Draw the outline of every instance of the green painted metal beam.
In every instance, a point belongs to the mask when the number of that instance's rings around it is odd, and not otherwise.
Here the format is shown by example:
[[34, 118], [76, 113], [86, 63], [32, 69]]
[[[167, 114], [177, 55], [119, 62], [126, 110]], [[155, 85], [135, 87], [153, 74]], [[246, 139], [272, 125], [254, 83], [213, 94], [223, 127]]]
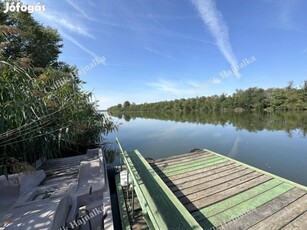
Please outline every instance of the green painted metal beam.
[[151, 229], [161, 229], [161, 230], [173, 228], [174, 229], [201, 229], [200, 225], [196, 221], [192, 216], [184, 207], [176, 197], [170, 190], [138, 151], [133, 151], [128, 154], [124, 152], [117, 138], [117, 140], [121, 153], [128, 171], [134, 182], [135, 186], [134, 188], [137, 196], [139, 199], [141, 207], [144, 212], [146, 221]]
[[[157, 195], [157, 199], [161, 199], [163, 197], [169, 208], [170, 212], [174, 213], [177, 217], [178, 221], [176, 224], [180, 226], [178, 227], [184, 227], [181, 229], [201, 229], [199, 225], [196, 221], [188, 211], [177, 198], [173, 193], [166, 185], [160, 177], [152, 168], [148, 163], [143, 157], [139, 151], [135, 150], [134, 153], [136, 154], [137, 158], [137, 159], [141, 161], [144, 167], [145, 171], [149, 172], [152, 177], [153, 177], [154, 181], [153, 185], [155, 185], [159, 193]], [[167, 221], [173, 221], [175, 220], [170, 220], [168, 219], [172, 217], [170, 215], [166, 215]], [[162, 209], [161, 211], [167, 211]], [[180, 221], [182, 223], [179, 225]]]
[[127, 211], [126, 206], [122, 189], [120, 182], [120, 175], [118, 174], [116, 175], [115, 176], [116, 188], [118, 203], [120, 215], [122, 229], [125, 230], [131, 230], [129, 219]]

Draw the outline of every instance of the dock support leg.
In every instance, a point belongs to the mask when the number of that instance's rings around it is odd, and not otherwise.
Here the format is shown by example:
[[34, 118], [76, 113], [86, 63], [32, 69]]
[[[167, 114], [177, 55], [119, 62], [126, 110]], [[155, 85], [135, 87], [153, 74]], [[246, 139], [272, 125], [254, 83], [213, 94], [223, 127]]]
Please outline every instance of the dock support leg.
[[127, 191], [127, 201], [129, 201], [129, 185], [130, 187], [129, 182], [129, 173], [127, 170], [127, 187], [126, 185]]
[[122, 163], [123, 160], [121, 156], [120, 158], [120, 171], [122, 171], [122, 165], [123, 161]]
[[132, 180], [132, 220], [134, 220], [134, 183]]

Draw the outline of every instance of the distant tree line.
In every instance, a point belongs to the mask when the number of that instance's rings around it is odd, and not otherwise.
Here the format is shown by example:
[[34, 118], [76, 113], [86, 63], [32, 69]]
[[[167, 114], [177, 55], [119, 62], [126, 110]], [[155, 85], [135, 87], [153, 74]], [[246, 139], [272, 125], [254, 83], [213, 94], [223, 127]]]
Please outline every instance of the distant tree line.
[[209, 111], [204, 113], [195, 111], [188, 112], [182, 111], [160, 111], [156, 112], [148, 111], [139, 111], [141, 112], [112, 113], [112, 115], [120, 119], [123, 119], [128, 122], [137, 118], [141, 118], [161, 120], [169, 121], [194, 123], [195, 124], [206, 124], [226, 126], [230, 125], [234, 126], [238, 130], [246, 130], [249, 132], [256, 132], [265, 130], [270, 131], [284, 131], [291, 137], [295, 132], [299, 132], [302, 137], [307, 137], [307, 111], [298, 112], [294, 111], [285, 111], [267, 112], [263, 111], [257, 112], [245, 112], [239, 113], [232, 111], [227, 112]]
[[294, 82], [292, 81], [284, 88], [274, 88], [264, 89], [256, 87], [246, 89], [246, 90], [239, 89], [231, 95], [221, 94], [223, 95], [216, 95], [205, 97], [201, 97], [185, 99], [178, 99], [170, 101], [166, 101], [151, 103], [135, 104], [128, 101], [109, 108], [108, 112], [113, 113], [121, 112], [154, 111], [184, 111], [186, 112], [193, 111], [264, 111], [287, 110], [292, 111], [307, 110], [307, 81], [304, 82], [303, 85], [298, 88], [294, 87]]

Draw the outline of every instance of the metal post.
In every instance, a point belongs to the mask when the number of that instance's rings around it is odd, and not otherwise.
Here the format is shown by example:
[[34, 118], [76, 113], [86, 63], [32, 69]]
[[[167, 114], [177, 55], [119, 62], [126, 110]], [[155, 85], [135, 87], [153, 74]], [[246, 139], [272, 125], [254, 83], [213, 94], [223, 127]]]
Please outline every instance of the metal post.
[[127, 185], [126, 183], [127, 187], [126, 185], [127, 193], [127, 202], [129, 202], [129, 172], [127, 168], [127, 183], [126, 181]]
[[121, 154], [120, 156], [120, 171], [122, 171], [122, 162], [123, 160]]
[[134, 181], [132, 181], [132, 218], [134, 221]]

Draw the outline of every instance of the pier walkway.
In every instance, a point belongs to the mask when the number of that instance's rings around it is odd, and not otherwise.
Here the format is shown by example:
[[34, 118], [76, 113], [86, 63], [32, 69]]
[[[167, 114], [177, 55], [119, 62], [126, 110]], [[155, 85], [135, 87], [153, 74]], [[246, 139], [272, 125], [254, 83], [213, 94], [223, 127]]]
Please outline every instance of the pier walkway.
[[[211, 151], [207, 150], [200, 150], [195, 152], [166, 158], [157, 160], [149, 164], [148, 172], [158, 175], [166, 187], [176, 197], [189, 213], [203, 229], [248, 229], [252, 230], [267, 229], [299, 229], [303, 230], [307, 229], [307, 188], [290, 181], [268, 173]], [[138, 225], [138, 221], [142, 222], [142, 218], [134, 218], [130, 218], [131, 227], [135, 229], [138, 228], [148, 228], [142, 224]], [[126, 154], [135, 157], [144, 158], [136, 150]], [[159, 196], [163, 197], [158, 190], [153, 199], [154, 203], [159, 201]], [[135, 215], [142, 205], [135, 204], [133, 207]], [[126, 199], [127, 204], [131, 203], [131, 194], [130, 199]], [[187, 227], [177, 228], [180, 229], [194, 229]], [[159, 215], [163, 216], [163, 209], [161, 209]], [[139, 197], [136, 197], [133, 202], [136, 203]], [[131, 164], [132, 168], [140, 166]], [[142, 184], [144, 181], [138, 181]], [[129, 213], [131, 217], [131, 211]]]

